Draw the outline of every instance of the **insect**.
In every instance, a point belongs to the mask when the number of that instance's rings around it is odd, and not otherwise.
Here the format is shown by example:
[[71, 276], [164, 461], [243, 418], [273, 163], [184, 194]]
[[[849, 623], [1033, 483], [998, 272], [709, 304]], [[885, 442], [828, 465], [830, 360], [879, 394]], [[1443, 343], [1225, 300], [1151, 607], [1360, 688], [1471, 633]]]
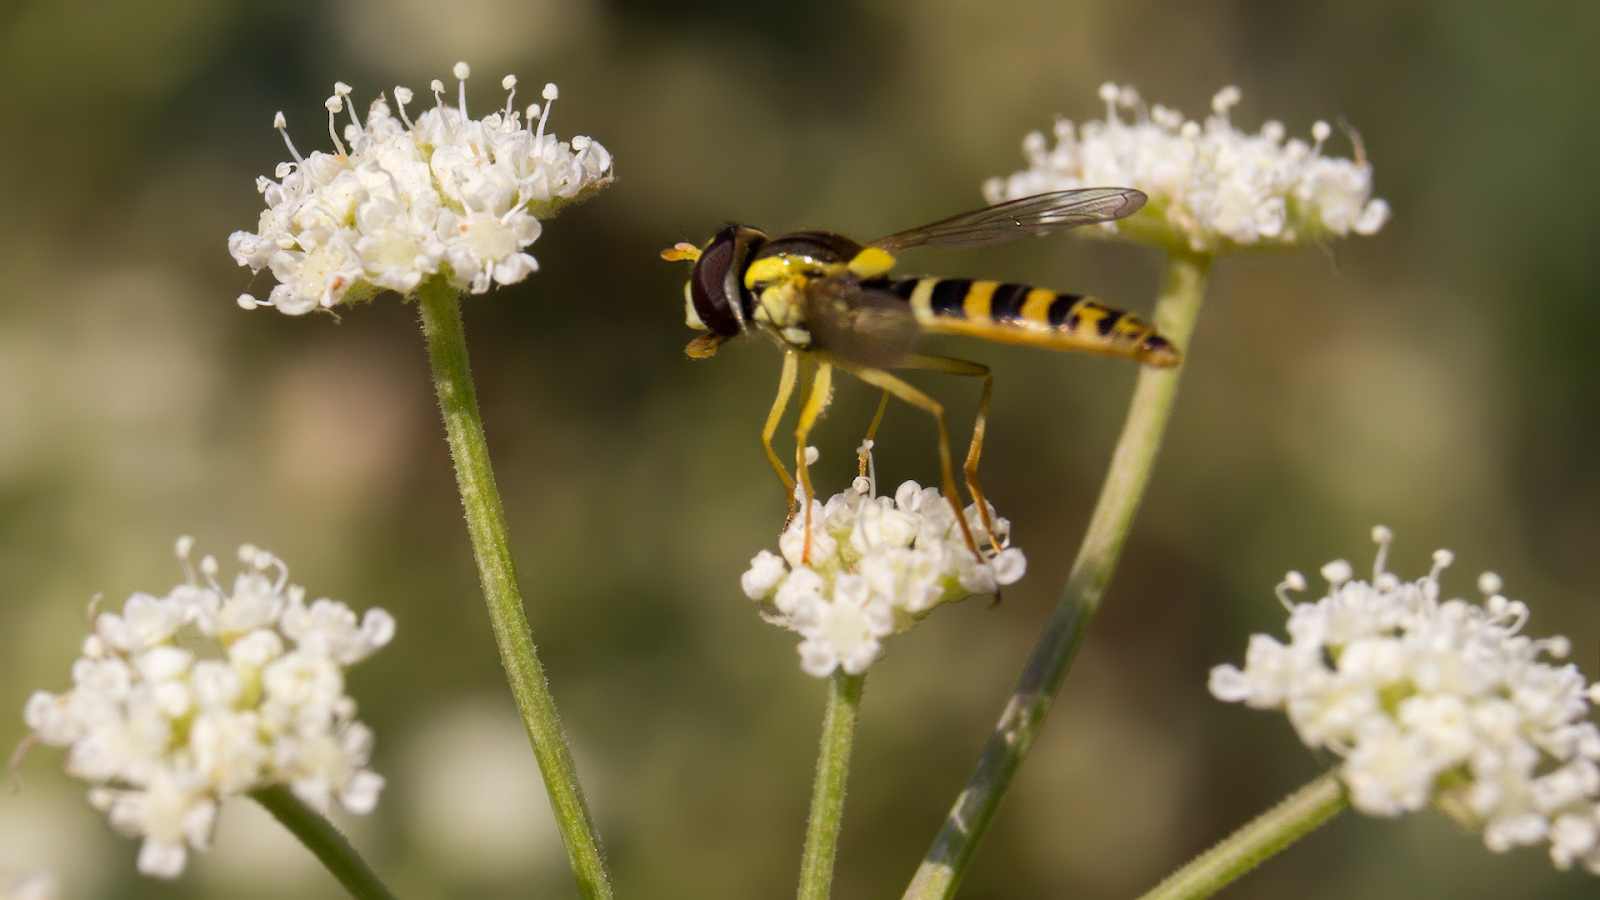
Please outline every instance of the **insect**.
[[[802, 361], [814, 363], [811, 385], [797, 422], [796, 472], [804, 498], [813, 497], [806, 456], [809, 434], [832, 398], [832, 370], [842, 370], [884, 391], [879, 418], [890, 395], [933, 415], [937, 425], [942, 482], [970, 551], [982, 559], [956, 492], [944, 406], [891, 370], [920, 370], [983, 378], [983, 387], [964, 470], [965, 480], [992, 543], [994, 530], [977, 475], [993, 382], [989, 368], [976, 362], [916, 352], [923, 334], [962, 334], [994, 341], [1129, 358], [1154, 367], [1173, 367], [1180, 361], [1178, 349], [1137, 316], [1084, 297], [1023, 284], [931, 277], [889, 278], [896, 252], [919, 246], [978, 247], [1128, 216], [1143, 206], [1147, 196], [1130, 188], [1091, 188], [1047, 193], [973, 210], [863, 244], [831, 231], [798, 231], [772, 237], [750, 225], [729, 224], [701, 248], [682, 242], [662, 252], [662, 258], [695, 263], [684, 290], [688, 326], [705, 332], [685, 348], [691, 358], [711, 357], [723, 342], [755, 331], [768, 336], [785, 352], [779, 388], [761, 434], [766, 454], [792, 498], [796, 482], [773, 449], [772, 439], [796, 387]], [[807, 535], [803, 556], [809, 556], [811, 503], [803, 502]]]

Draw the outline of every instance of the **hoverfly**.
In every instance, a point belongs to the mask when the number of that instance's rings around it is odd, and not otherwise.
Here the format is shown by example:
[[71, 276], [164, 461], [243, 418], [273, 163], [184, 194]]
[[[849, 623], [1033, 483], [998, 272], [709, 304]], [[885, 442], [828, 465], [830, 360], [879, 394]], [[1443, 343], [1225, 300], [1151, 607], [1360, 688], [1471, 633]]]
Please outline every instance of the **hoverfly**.
[[992, 386], [990, 368], [967, 360], [917, 353], [922, 334], [961, 334], [995, 341], [1129, 358], [1158, 368], [1178, 365], [1179, 350], [1136, 315], [1105, 306], [1090, 298], [1022, 284], [932, 277], [892, 278], [893, 253], [918, 246], [977, 247], [1129, 216], [1143, 206], [1147, 196], [1134, 189], [1092, 188], [1047, 193], [973, 210], [863, 244], [831, 231], [798, 231], [771, 237], [750, 225], [729, 224], [701, 248], [682, 242], [662, 252], [663, 259], [695, 262], [684, 291], [688, 326], [705, 332], [685, 348], [691, 358], [711, 357], [723, 342], [753, 331], [767, 335], [785, 352], [779, 388], [761, 434], [767, 456], [793, 499], [795, 482], [773, 449], [772, 439], [794, 391], [803, 359], [815, 363], [811, 386], [797, 422], [796, 473], [803, 491], [808, 556], [812, 491], [806, 455], [809, 433], [831, 400], [833, 369], [840, 369], [884, 391], [879, 417], [890, 394], [934, 416], [937, 425], [942, 482], [970, 550], [982, 560], [956, 491], [943, 405], [889, 370], [920, 370], [983, 378], [983, 388], [964, 470], [967, 485], [992, 542], [994, 530], [977, 476]]

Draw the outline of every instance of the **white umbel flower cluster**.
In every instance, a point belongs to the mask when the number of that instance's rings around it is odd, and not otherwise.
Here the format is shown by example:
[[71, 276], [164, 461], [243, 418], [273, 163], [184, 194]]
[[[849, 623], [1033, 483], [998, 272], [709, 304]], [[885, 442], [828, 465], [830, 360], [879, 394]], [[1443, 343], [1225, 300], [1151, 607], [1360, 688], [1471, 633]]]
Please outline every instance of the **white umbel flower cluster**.
[[1330, 587], [1315, 603], [1293, 603], [1286, 592], [1305, 588], [1304, 577], [1291, 571], [1277, 592], [1289, 612], [1287, 645], [1263, 633], [1251, 636], [1243, 669], [1224, 664], [1212, 670], [1209, 689], [1220, 700], [1285, 711], [1305, 744], [1342, 756], [1341, 774], [1354, 806], [1370, 815], [1393, 816], [1433, 804], [1477, 831], [1494, 852], [1547, 841], [1554, 864], [1563, 869], [1577, 863], [1600, 875], [1600, 729], [1588, 719], [1589, 703], [1600, 702], [1600, 694], [1572, 664], [1552, 665], [1541, 658], [1564, 658], [1570, 647], [1565, 637], [1535, 639], [1519, 634], [1529, 615], [1527, 605], [1504, 597], [1500, 577], [1485, 572], [1478, 582], [1484, 601], [1440, 600], [1439, 575], [1453, 561], [1449, 550], [1437, 550], [1428, 576], [1406, 583], [1384, 569], [1392, 534], [1381, 526], [1373, 530], [1379, 549], [1371, 583], [1352, 579], [1351, 565], [1340, 559], [1321, 569]]
[[[1135, 187], [1150, 196], [1147, 205], [1132, 217], [1100, 226], [1107, 231], [1166, 246], [1183, 246], [1197, 252], [1215, 252], [1244, 247], [1279, 247], [1352, 233], [1372, 235], [1386, 223], [1391, 210], [1383, 199], [1371, 199], [1372, 169], [1353, 130], [1354, 160], [1323, 155], [1323, 147], [1332, 130], [1326, 121], [1313, 124], [1311, 144], [1297, 138], [1285, 141], [1285, 128], [1279, 121], [1267, 121], [1255, 135], [1240, 131], [1230, 122], [1229, 111], [1243, 96], [1237, 87], [1226, 87], [1213, 97], [1213, 113], [1200, 124], [1164, 106], [1147, 107], [1134, 88], [1107, 83], [1099, 89], [1107, 110], [1106, 119], [1076, 126], [1069, 120], [1057, 120], [1053, 149], [1042, 132], [1031, 132], [1022, 143], [1029, 167], [1006, 177], [989, 179], [982, 189], [991, 204], [1055, 190], [1100, 186]], [[1131, 121], [1123, 121], [1118, 109], [1131, 113]]]
[[395, 621], [384, 609], [370, 608], [360, 620], [344, 603], [323, 598], [307, 603], [304, 588], [289, 583], [286, 564], [270, 553], [245, 544], [238, 552], [243, 567], [229, 590], [216, 582], [217, 562], [210, 555], [191, 565], [192, 538], [178, 540], [176, 550], [188, 578], [163, 597], [135, 592], [118, 613], [100, 613], [72, 669], [74, 688], [63, 694], [36, 691], [26, 704], [24, 719], [39, 743], [67, 748], [66, 772], [91, 783], [89, 799], [124, 836], [143, 838], [137, 866], [146, 875], [175, 878], [185, 867], [188, 849], [206, 850], [221, 800], [271, 785], [287, 785], [304, 802], [325, 812], [334, 801], [350, 813], [365, 814], [374, 809], [385, 780], [367, 768], [374, 740], [371, 730], [356, 719], [356, 704], [344, 691], [344, 670], [390, 642]]
[[[990, 511], [999, 552], [986, 551], [981, 563], [967, 547], [951, 504], [938, 489], [905, 481], [892, 498], [876, 496], [874, 478], [862, 476], [849, 489], [823, 502], [811, 500], [811, 537], [806, 541], [806, 514], [796, 513], [778, 541], [781, 555], [762, 549], [740, 580], [745, 594], [760, 603], [765, 618], [802, 636], [798, 650], [804, 672], [825, 678], [837, 670], [860, 675], [882, 654], [882, 640], [911, 626], [940, 604], [994, 591], [1019, 580], [1027, 563], [1020, 549], [1009, 546], [1009, 522]], [[975, 503], [964, 514], [980, 548], [991, 544]]]
[[[453, 72], [459, 81], [458, 106], [445, 104], [443, 82], [432, 81], [435, 105], [412, 120], [406, 109], [414, 94], [403, 86], [394, 88], [394, 109], [382, 94], [371, 103], [364, 123], [356, 114], [349, 86], [339, 82], [326, 104], [335, 153], [300, 154], [288, 136], [282, 112], [274, 121], [295, 161], [278, 165], [275, 181], [262, 176], [256, 183], [267, 204], [255, 233], [239, 231], [229, 237], [229, 251], [238, 263], [257, 272], [268, 267], [278, 282], [264, 302], [246, 293], [238, 301], [246, 310], [267, 304], [291, 316], [369, 297], [382, 289], [409, 293], [425, 278], [442, 272], [456, 288], [482, 294], [493, 284], [513, 284], [537, 269], [537, 261], [524, 250], [540, 236], [541, 222], [564, 206], [586, 198], [613, 181], [612, 158], [602, 145], [583, 135], [563, 143], [545, 129], [558, 89], [545, 84], [542, 107], [533, 103], [523, 114], [514, 109], [515, 76], [501, 80], [507, 96], [504, 108], [476, 120], [468, 117], [466, 99], [467, 64], [458, 62]], [[350, 116], [340, 140], [337, 117], [344, 111]]]
[[0, 871], [0, 900], [56, 900], [60, 895], [59, 886], [55, 878], [49, 873], [36, 871], [21, 875], [12, 875]]

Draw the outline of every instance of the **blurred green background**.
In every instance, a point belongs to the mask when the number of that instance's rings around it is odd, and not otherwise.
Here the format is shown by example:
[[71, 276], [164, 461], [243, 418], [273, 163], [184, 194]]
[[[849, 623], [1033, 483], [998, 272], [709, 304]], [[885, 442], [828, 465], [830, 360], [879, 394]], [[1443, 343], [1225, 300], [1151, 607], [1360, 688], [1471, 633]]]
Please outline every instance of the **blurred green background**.
[[[467, 332], [532, 619], [624, 897], [781, 897], [793, 889], [824, 687], [798, 671], [793, 638], [760, 622], [736, 583], [751, 554], [774, 541], [785, 503], [757, 443], [779, 357], [755, 341], [695, 364], [682, 357], [682, 268], [655, 253], [735, 218], [777, 229], [815, 225], [871, 237], [978, 204], [981, 180], [1019, 168], [1025, 131], [1103, 114], [1094, 89], [1111, 79], [1198, 117], [1221, 85], [1241, 85], [1240, 127], [1276, 117], [1302, 137], [1314, 120], [1344, 116], [1361, 132], [1395, 217], [1380, 234], [1321, 252], [1224, 260], [1217, 268], [1174, 423], [1125, 559], [1053, 716], [965, 880], [965, 898], [1128, 897], [1322, 768], [1280, 716], [1216, 703], [1204, 690], [1209, 667], [1242, 658], [1247, 633], [1282, 628], [1272, 589], [1284, 572], [1344, 556], [1365, 567], [1374, 522], [1397, 530], [1396, 569], [1414, 578], [1438, 545], [1457, 550], [1456, 593], [1490, 567], [1535, 608], [1531, 632], [1570, 634], [1580, 666], [1600, 674], [1600, 471], [1593, 465], [1600, 383], [1600, 218], [1596, 218], [1600, 5], [1474, 2], [816, 2], [469, 0], [212, 1], [13, 0], [0, 8], [0, 498], [0, 709], [0, 746], [24, 737], [19, 710], [33, 688], [66, 689], [90, 595], [167, 590], [180, 576], [168, 548], [181, 532], [223, 557], [245, 539], [275, 550], [310, 591], [394, 611], [400, 636], [351, 679], [391, 786], [354, 838], [404, 897], [574, 896], [492, 646], [412, 309], [390, 298], [331, 317], [242, 312], [232, 301], [249, 280], [224, 252], [229, 231], [254, 228], [261, 202], [251, 182], [286, 155], [269, 122], [282, 109], [301, 148], [327, 148], [322, 100], [343, 79], [361, 104], [399, 82], [419, 90], [461, 58], [474, 65], [473, 102], [499, 104], [499, 75], [561, 84], [551, 128], [595, 136], [616, 155], [616, 186], [550, 224], [534, 249], [543, 270], [521, 285], [468, 301]], [[1112, 446], [1135, 373], [1127, 363], [952, 341], [947, 349], [993, 364], [998, 378], [984, 483], [1030, 557], [1030, 572], [997, 609], [968, 602], [896, 640], [869, 680], [837, 875], [839, 898], [897, 897], [971, 766], [1060, 587]], [[133, 875], [134, 844], [113, 837], [47, 748], [23, 763], [24, 790], [0, 796], [0, 869], [52, 868], [70, 897], [337, 897], [332, 881], [248, 802], [227, 808], [213, 849], [173, 885]], [[1386, 822], [1349, 814], [1237, 886], [1231, 897], [1593, 897], [1592, 876], [1557, 873], [1536, 849], [1495, 856], [1440, 814]], [[1160, 259], [1138, 248], [1057, 237], [988, 250], [913, 256], [910, 269], [1035, 281], [1148, 311]], [[842, 489], [875, 396], [849, 382], [819, 435], [823, 491]], [[932, 427], [896, 407], [879, 442], [882, 480], [933, 477]], [[973, 385], [924, 379], [963, 421], [977, 398]]]

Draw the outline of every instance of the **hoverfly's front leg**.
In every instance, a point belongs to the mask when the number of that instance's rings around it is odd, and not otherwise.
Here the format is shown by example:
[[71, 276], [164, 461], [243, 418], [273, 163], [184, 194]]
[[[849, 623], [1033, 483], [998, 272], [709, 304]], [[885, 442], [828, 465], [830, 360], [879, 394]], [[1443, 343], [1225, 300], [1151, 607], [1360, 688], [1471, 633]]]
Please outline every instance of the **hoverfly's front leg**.
[[785, 352], [778, 390], [762, 431], [762, 441], [767, 457], [785, 487], [785, 494], [793, 510], [795, 482], [773, 449], [772, 440], [778, 425], [787, 408], [796, 384], [799, 366], [799, 355], [795, 350]]
[[874, 416], [864, 436], [863, 441], [858, 451], [858, 458], [859, 476], [864, 478], [869, 476], [870, 455], [876, 432], [880, 426], [891, 394], [884, 390]]
[[992, 394], [993, 378], [988, 366], [965, 360], [921, 354], [915, 354], [902, 364], [904, 368], [983, 378], [983, 386], [964, 468], [968, 489], [978, 509], [981, 520], [989, 536], [990, 544], [997, 553], [1002, 549], [996, 536], [990, 509], [978, 480], [977, 470], [986, 430], [986, 420]]
[[831, 382], [832, 364], [820, 359], [816, 362], [816, 368], [808, 395], [800, 414], [796, 430], [797, 458], [797, 473], [801, 488], [801, 496], [799, 500], [803, 505], [803, 517], [804, 537], [801, 560], [809, 565], [809, 550], [811, 545], [812, 507], [813, 490], [809, 473], [808, 447], [809, 433], [831, 401], [832, 386]]
[[944, 493], [954, 509], [957, 522], [969, 549], [980, 564], [984, 562], [962, 509], [954, 478], [947, 428], [942, 404], [907, 382], [881, 369], [846, 366], [841, 363], [840, 367], [866, 382], [934, 416], [939, 438], [939, 455]]

